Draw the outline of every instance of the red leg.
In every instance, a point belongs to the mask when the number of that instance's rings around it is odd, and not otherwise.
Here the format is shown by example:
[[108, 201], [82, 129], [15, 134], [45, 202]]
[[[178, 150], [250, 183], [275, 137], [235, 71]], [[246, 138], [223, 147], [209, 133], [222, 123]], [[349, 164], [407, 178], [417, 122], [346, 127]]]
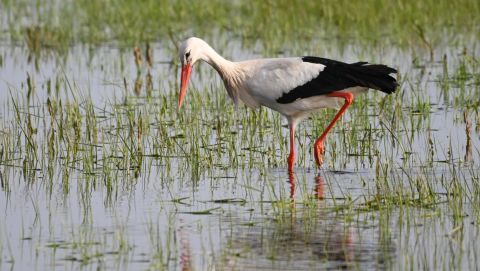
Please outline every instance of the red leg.
[[294, 171], [293, 169], [295, 161], [295, 145], [294, 141], [295, 137], [295, 124], [291, 124], [293, 123], [289, 124], [290, 130], [290, 153], [288, 159], [288, 169], [289, 173], [293, 173]]
[[352, 94], [348, 92], [334, 92], [326, 95], [329, 97], [339, 97], [345, 99], [345, 103], [335, 116], [334, 118], [322, 134], [316, 141], [314, 145], [314, 154], [317, 165], [321, 166], [323, 163], [323, 157], [324, 151], [325, 151], [323, 142], [326, 137], [326, 136], [331, 129], [332, 129], [334, 125], [346, 110], [351, 104], [352, 103], [354, 98]]

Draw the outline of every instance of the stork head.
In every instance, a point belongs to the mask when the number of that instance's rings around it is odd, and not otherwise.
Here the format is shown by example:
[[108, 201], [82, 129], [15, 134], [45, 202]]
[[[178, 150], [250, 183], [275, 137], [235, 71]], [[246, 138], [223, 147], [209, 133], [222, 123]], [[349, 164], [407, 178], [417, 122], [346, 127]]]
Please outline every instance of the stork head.
[[184, 100], [192, 68], [196, 61], [204, 58], [204, 53], [206, 48], [209, 48], [208, 44], [199, 38], [191, 37], [183, 42], [180, 46], [180, 50], [179, 55], [182, 66], [181, 78], [181, 82], [178, 107], [180, 109]]

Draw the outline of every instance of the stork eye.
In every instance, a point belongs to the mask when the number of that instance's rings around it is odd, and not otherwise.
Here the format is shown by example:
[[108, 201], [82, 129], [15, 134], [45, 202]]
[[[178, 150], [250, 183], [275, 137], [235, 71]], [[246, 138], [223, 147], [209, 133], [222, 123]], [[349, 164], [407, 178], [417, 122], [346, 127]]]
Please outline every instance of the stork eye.
[[190, 51], [185, 54], [186, 59], [188, 59], [190, 55]]

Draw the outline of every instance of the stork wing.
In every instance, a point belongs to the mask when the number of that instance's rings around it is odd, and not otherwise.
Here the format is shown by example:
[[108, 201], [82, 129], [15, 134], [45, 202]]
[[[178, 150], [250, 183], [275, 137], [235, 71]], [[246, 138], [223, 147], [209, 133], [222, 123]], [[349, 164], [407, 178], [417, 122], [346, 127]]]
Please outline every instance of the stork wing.
[[302, 58], [303, 63], [311, 63], [323, 65], [324, 69], [315, 77], [294, 87], [288, 91], [284, 92], [276, 101], [283, 104], [290, 103], [298, 99], [306, 98], [314, 96], [327, 94], [336, 91], [338, 91], [353, 87], [363, 87], [376, 89], [389, 94], [395, 91], [398, 85], [395, 79], [389, 75], [398, 71], [385, 65], [375, 65], [364, 62], [358, 62], [349, 64], [342, 62], [323, 58], [307, 56]]
[[298, 87], [308, 83], [318, 76], [325, 67], [324, 65], [316, 63], [311, 63], [303, 61], [302, 58], [278, 58], [276, 59], [262, 59], [244, 62], [244, 66], [249, 70], [249, 77], [246, 81], [247, 86], [254, 96], [260, 100], [275, 101], [283, 95]]

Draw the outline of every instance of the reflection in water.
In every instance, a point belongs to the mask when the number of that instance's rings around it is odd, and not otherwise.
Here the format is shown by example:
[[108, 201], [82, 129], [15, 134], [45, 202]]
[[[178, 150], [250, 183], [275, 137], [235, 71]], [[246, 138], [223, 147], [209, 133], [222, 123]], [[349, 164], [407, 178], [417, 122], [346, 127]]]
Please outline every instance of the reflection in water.
[[151, 44], [147, 42], [146, 44], [146, 48], [145, 52], [146, 56], [146, 60], [149, 68], [152, 68], [153, 66], [153, 50], [150, 45]]
[[147, 97], [151, 97], [152, 96], [153, 88], [153, 79], [151, 74], [149, 70], [146, 76], [146, 93]]
[[183, 220], [179, 220], [181, 225], [178, 229], [179, 238], [180, 242], [180, 266], [182, 271], [188, 271], [192, 270], [191, 263], [191, 253], [189, 240], [188, 235], [188, 231], [183, 224]]
[[291, 171], [289, 171], [289, 178], [290, 190], [290, 194], [289, 196], [293, 205], [292, 207], [294, 208], [295, 203], [296, 185], [295, 173]]
[[323, 200], [324, 198], [324, 194], [325, 188], [324, 190], [325, 185], [325, 182], [321, 176], [322, 175], [317, 175], [315, 178], [315, 187], [314, 191], [315, 197], [319, 200]]
[[140, 74], [138, 74], [134, 84], [134, 93], [137, 97], [140, 96], [143, 84], [143, 81]]
[[[141, 96], [144, 82], [142, 77], [142, 73], [137, 73], [137, 76], [135, 80], [134, 85], [133, 91], [134, 95], [138, 97]], [[152, 96], [153, 88], [153, 80], [150, 71], [148, 71], [148, 72], [145, 76], [145, 81], [146, 83], [145, 88], [147, 98]]]
[[[315, 198], [319, 200], [323, 200], [324, 198], [324, 190], [325, 182], [322, 176], [320, 174], [315, 177], [315, 183], [314, 192]], [[296, 186], [296, 177], [294, 172], [289, 172], [289, 181], [288, 181], [290, 185], [290, 198], [292, 202], [295, 202]]]
[[134, 49], [134, 53], [135, 63], [137, 67], [137, 69], [141, 69], [142, 63], [142, 59], [141, 50], [137, 45]]
[[[317, 244], [317, 250], [312, 252], [320, 259], [327, 259], [331, 261], [344, 261], [346, 264], [354, 259], [353, 253], [351, 232], [349, 228], [342, 229], [341, 225], [338, 224], [339, 227], [333, 227], [325, 231], [328, 237], [324, 241], [326, 242], [316, 242], [319, 240], [314, 240], [308, 241], [312, 244]], [[324, 201], [325, 186], [325, 182], [322, 176], [319, 173], [315, 178], [315, 185], [313, 189], [313, 195], [317, 201], [318, 219], [322, 219], [322, 217], [327, 217], [327, 213], [325, 211], [326, 205]], [[296, 183], [296, 178], [294, 173], [289, 173], [290, 193], [290, 198], [292, 202], [295, 202]], [[294, 232], [298, 234], [298, 231]], [[301, 238], [302, 236], [297, 236]]]
[[470, 162], [472, 159], [472, 153], [471, 134], [471, 123], [469, 119], [468, 118], [468, 111], [464, 111], [465, 132], [466, 134], [466, 148], [464, 157], [464, 161], [466, 162]]
[[[236, 223], [240, 225], [232, 230], [230, 243], [225, 261], [221, 263], [222, 269], [249, 270], [261, 269], [266, 270], [290, 269], [295, 270], [340, 269], [358, 268], [362, 270], [383, 267], [387, 262], [383, 247], [377, 234], [369, 229], [356, 229], [347, 216], [329, 206], [325, 192], [326, 183], [323, 176], [319, 175], [314, 178], [314, 185], [301, 202], [297, 202], [302, 194], [296, 196], [298, 185], [295, 174], [289, 174], [291, 211], [281, 210], [280, 214], [268, 214], [269, 217], [248, 226], [244, 222]], [[362, 238], [356, 237], [351, 232], [362, 232]], [[388, 245], [387, 254], [393, 253], [393, 249]]]

